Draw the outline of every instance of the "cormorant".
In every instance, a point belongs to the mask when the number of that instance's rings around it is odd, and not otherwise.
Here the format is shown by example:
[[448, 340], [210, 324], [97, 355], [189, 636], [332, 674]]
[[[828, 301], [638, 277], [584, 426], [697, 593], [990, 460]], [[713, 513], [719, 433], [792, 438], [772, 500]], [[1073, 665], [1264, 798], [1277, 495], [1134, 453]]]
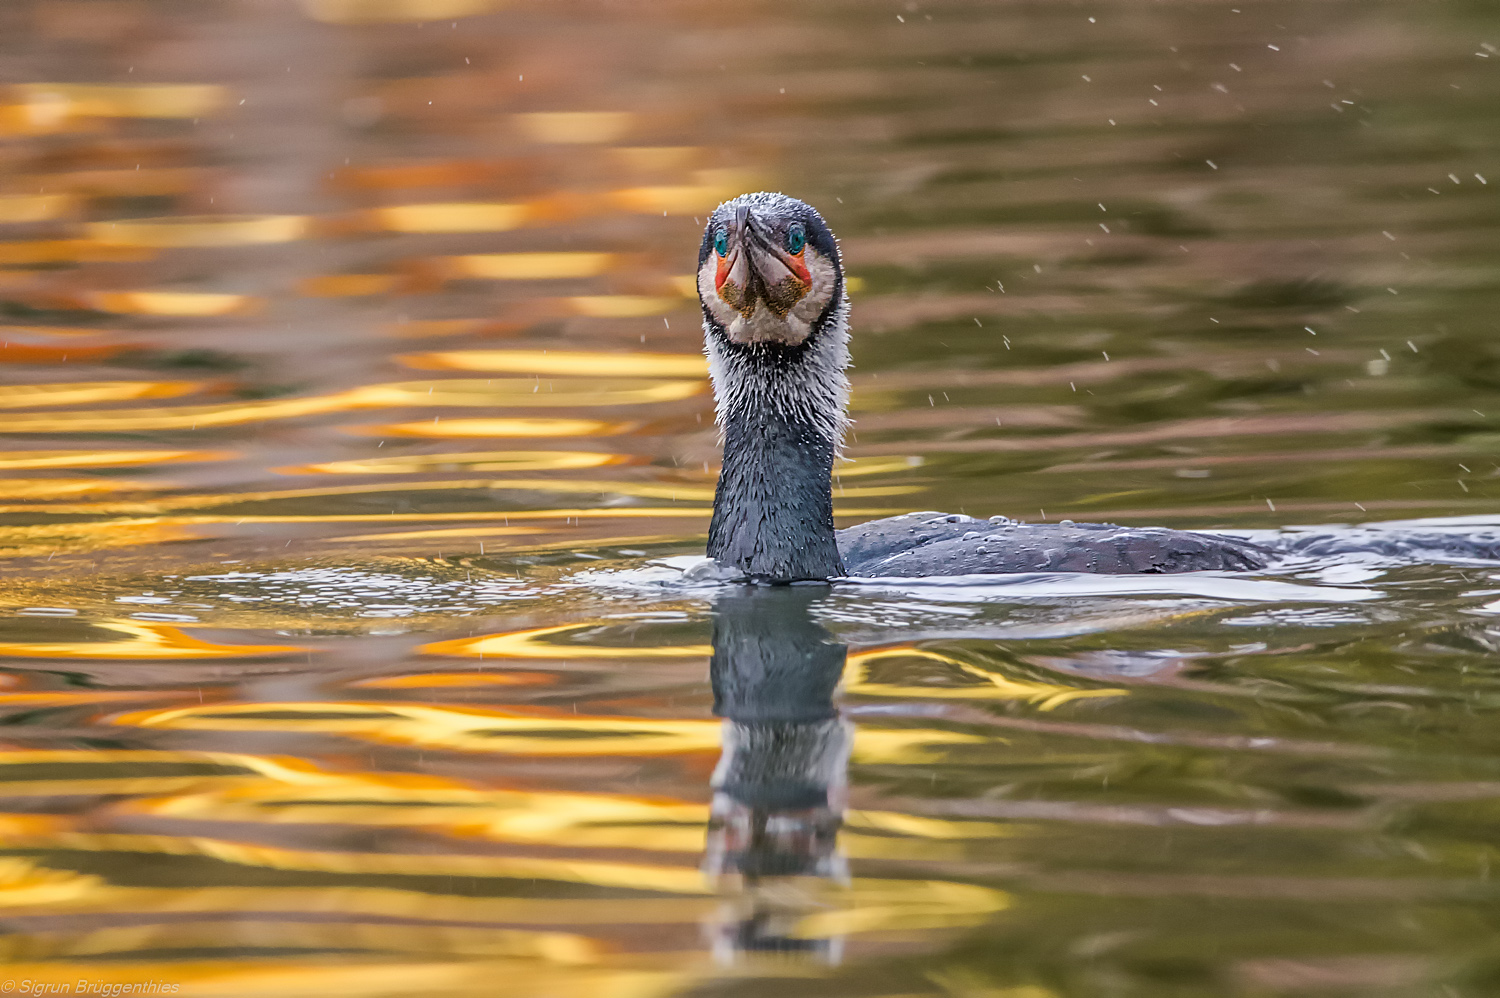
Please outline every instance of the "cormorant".
[[1033, 524], [931, 512], [912, 513], [834, 530], [830, 474], [847, 425], [849, 308], [838, 245], [820, 214], [806, 203], [779, 193], [744, 194], [719, 206], [708, 219], [699, 254], [697, 284], [703, 313], [706, 349], [724, 446], [707, 550], [713, 566], [693, 575], [779, 583], [856, 576], [935, 576], [1050, 571], [1122, 574], [1265, 568], [1272, 551], [1231, 537], [1161, 528], [1128, 528], [1105, 524]]

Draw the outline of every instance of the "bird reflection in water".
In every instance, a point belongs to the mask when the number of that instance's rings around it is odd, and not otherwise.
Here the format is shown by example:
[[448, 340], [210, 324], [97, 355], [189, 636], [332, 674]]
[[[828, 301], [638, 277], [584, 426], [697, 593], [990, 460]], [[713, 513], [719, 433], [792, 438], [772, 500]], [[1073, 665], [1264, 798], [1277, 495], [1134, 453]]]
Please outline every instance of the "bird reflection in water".
[[714, 790], [703, 871], [727, 897], [710, 930], [714, 955], [725, 964], [749, 953], [801, 954], [835, 964], [842, 950], [839, 938], [805, 938], [797, 932], [802, 917], [825, 908], [828, 893], [848, 884], [847, 862], [836, 846], [843, 818], [853, 726], [839, 715], [832, 698], [844, 668], [847, 648], [813, 618], [811, 609], [825, 593], [822, 587], [737, 587], [715, 600], [711, 670], [715, 714], [724, 718], [721, 757], [710, 782]]

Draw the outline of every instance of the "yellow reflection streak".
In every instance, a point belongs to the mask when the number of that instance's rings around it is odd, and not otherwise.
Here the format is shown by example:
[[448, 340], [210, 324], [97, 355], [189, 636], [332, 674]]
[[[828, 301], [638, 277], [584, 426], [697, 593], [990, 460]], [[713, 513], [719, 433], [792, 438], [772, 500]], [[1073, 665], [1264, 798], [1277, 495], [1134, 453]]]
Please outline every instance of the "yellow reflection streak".
[[[121, 726], [221, 732], [315, 732], [377, 743], [458, 752], [566, 757], [667, 755], [716, 751], [720, 746], [720, 721], [561, 713], [385, 701], [287, 702], [278, 701], [150, 709], [118, 715], [111, 722]], [[939, 729], [881, 728], [862, 726], [855, 735], [852, 758], [860, 764], [907, 764], [940, 761], [943, 747], [990, 743], [994, 738]]]
[[[101, 432], [208, 428], [361, 409], [426, 406], [531, 408], [634, 405], [686, 399], [704, 392], [704, 382], [623, 380], [566, 380], [543, 382], [527, 379], [458, 380], [367, 385], [330, 395], [246, 401], [169, 408], [13, 414], [7, 417], [0, 432]], [[399, 424], [400, 429], [378, 427], [365, 431], [417, 436], [591, 436], [623, 432], [629, 425], [594, 420], [506, 417], [426, 423]], [[0, 408], [173, 396], [203, 387], [191, 382], [102, 382], [0, 388]], [[50, 392], [60, 397], [56, 403], [43, 401]]]
[[[23, 527], [0, 527], [0, 536], [10, 533], [24, 537], [29, 530], [56, 531], [101, 529], [101, 533], [128, 528], [184, 527], [195, 524], [366, 524], [407, 524], [411, 522], [496, 521], [530, 521], [534, 519], [629, 519], [662, 516], [707, 516], [713, 511], [707, 507], [658, 506], [596, 506], [579, 509], [535, 509], [494, 512], [486, 510], [464, 513], [330, 513], [326, 515], [267, 513], [195, 513], [191, 515], [157, 516], [91, 524], [40, 524]], [[205, 497], [152, 500], [148, 503], [79, 503], [49, 507], [48, 513], [137, 513], [172, 505], [199, 506], [237, 500], [233, 497]], [[889, 516], [905, 511], [899, 507], [860, 507], [853, 509], [834, 506], [834, 518]], [[0, 513], [35, 512], [31, 506], [0, 506]]]
[[674, 380], [572, 379], [542, 382], [536, 379], [500, 378], [491, 380], [461, 379], [372, 385], [352, 390], [344, 396], [352, 407], [390, 407], [430, 405], [445, 406], [584, 407], [656, 403], [681, 400], [703, 393], [707, 387], [706, 382]]
[[0, 470], [40, 469], [49, 468], [69, 469], [99, 467], [132, 466], [166, 463], [205, 462], [231, 459], [237, 455], [233, 451], [173, 450], [124, 450], [120, 451], [62, 450], [36, 450], [32, 451], [0, 451]]
[[364, 215], [372, 227], [389, 231], [408, 233], [452, 233], [505, 231], [521, 227], [532, 217], [532, 210], [528, 205], [490, 202], [445, 202], [381, 207], [368, 210]]
[[391, 689], [476, 688], [494, 686], [531, 685], [549, 685], [555, 682], [557, 677], [549, 673], [509, 671], [503, 673], [423, 673], [384, 677], [355, 681], [349, 685], [358, 688]]
[[110, 381], [112, 382], [41, 383], [0, 386], [0, 409], [27, 408], [130, 400], [146, 398], [171, 398], [198, 391], [204, 387], [201, 383], [178, 381], [162, 382]]
[[124, 635], [123, 639], [107, 641], [41, 642], [0, 642], [0, 655], [31, 658], [136, 660], [141, 659], [219, 659], [273, 656], [311, 652], [307, 647], [283, 645], [226, 645], [194, 638], [175, 627], [159, 623], [125, 620], [115, 620], [95, 623], [98, 628]]
[[[286, 474], [324, 473], [329, 474], [410, 474], [459, 470], [482, 471], [521, 471], [582, 469], [621, 464], [630, 460], [623, 455], [595, 452], [534, 450], [530, 451], [497, 451], [411, 455], [392, 457], [374, 457], [275, 469]], [[0, 455], [0, 468], [5, 466]]]
[[[86, 973], [91, 987], [103, 988], [100, 994], [128, 994], [143, 981], [179, 981], [181, 998], [234, 998], [275, 995], [279, 998], [392, 998], [410, 995], [488, 996], [496, 993], [496, 981], [503, 981], [507, 994], [545, 995], [549, 998], [665, 998], [682, 993], [695, 980], [690, 974], [678, 971], [582, 967], [519, 959], [458, 960], [440, 954], [425, 960], [416, 955], [400, 954], [404, 959], [381, 958], [378, 954], [354, 962], [347, 956], [331, 961], [302, 956], [295, 959], [256, 959], [252, 961], [89, 961]], [[81, 973], [77, 962], [35, 962], [7, 961], [8, 973], [57, 995], [76, 986]], [[1052, 998], [1027, 994], [1015, 998]], [[434, 938], [426, 933], [412, 938]]]
[[[138, 529], [147, 537], [154, 537], [153, 531], [162, 528], [210, 524], [275, 523], [391, 523], [474, 521], [493, 522], [545, 520], [582, 520], [587, 519], [708, 517], [712, 511], [709, 507], [622, 507], [528, 510], [509, 512], [478, 511], [474, 512], [362, 514], [252, 514], [240, 513], [167, 515], [105, 522], [44, 524], [0, 528], [0, 541], [10, 537], [25, 537], [35, 531], [41, 536], [69, 531], [98, 534], [106, 538], [111, 532]], [[48, 513], [89, 513], [138, 511], [145, 506], [170, 504], [168, 500], [154, 500], [149, 503], [82, 503], [48, 507]], [[0, 512], [36, 512], [33, 506], [0, 506]], [[162, 533], [164, 539], [182, 539], [189, 534]], [[213, 497], [190, 497], [182, 502], [202, 503]]]
[[633, 429], [635, 424], [579, 419], [515, 418], [461, 419], [441, 421], [381, 424], [362, 427], [357, 431], [366, 435], [443, 438], [505, 437], [559, 437], [616, 435]]
[[72, 337], [47, 337], [52, 341], [27, 342], [41, 337], [24, 335], [16, 336], [0, 330], [0, 335], [9, 337], [0, 340], [0, 364], [47, 364], [67, 362], [98, 361], [138, 348], [140, 344], [99, 335]]
[[461, 18], [483, 14], [506, 6], [507, 0], [302, 0], [302, 6], [310, 18], [327, 23], [346, 24], [384, 22], [422, 21]]
[[[268, 779], [204, 782], [198, 791], [135, 801], [121, 807], [122, 812], [181, 820], [291, 824], [346, 824], [427, 829], [462, 838], [511, 843], [561, 845], [576, 848], [627, 848], [694, 853], [701, 851], [709, 807], [675, 800], [618, 795], [476, 789], [455, 784], [445, 787], [405, 786], [356, 774], [325, 773], [320, 781], [288, 786]], [[91, 792], [112, 792], [106, 785]]]
[[211, 705], [128, 713], [113, 719], [118, 725], [191, 730], [226, 731], [307, 731], [341, 735], [379, 743], [455, 751], [546, 756], [641, 755], [678, 754], [716, 750], [720, 746], [717, 721], [574, 715], [553, 717], [509, 711], [381, 702], [280, 702]]
[[[12, 797], [44, 797], [65, 794], [135, 795], [140, 799], [119, 805], [122, 812], [170, 819], [285, 824], [328, 823], [425, 828], [460, 837], [526, 844], [559, 844], [571, 847], [644, 849], [696, 853], [702, 848], [708, 805], [657, 797], [478, 788], [457, 781], [415, 774], [320, 770], [301, 760], [277, 760], [237, 754], [103, 750], [6, 753], [0, 756], [0, 790]], [[879, 811], [853, 811], [846, 818], [853, 854], [877, 849], [877, 843], [917, 838], [936, 842], [1011, 837], [1024, 831], [1019, 825], [946, 819]], [[7, 780], [8, 766], [50, 770], [50, 778]], [[149, 775], [152, 766], [201, 768], [198, 775]], [[38, 834], [57, 830], [56, 822], [5, 829], [12, 834]], [[119, 777], [96, 776], [101, 765], [119, 767]], [[69, 778], [68, 767], [79, 766], [79, 777]]]
[[939, 750], [944, 746], [975, 745], [1004, 740], [995, 738], [930, 728], [875, 728], [862, 724], [856, 732], [850, 760], [858, 764], [880, 764], [897, 765], [933, 763], [943, 761], [943, 753]]
[[900, 485], [845, 487], [835, 484], [834, 495], [838, 498], [868, 498], [909, 494], [925, 491], [927, 487], [919, 485]]
[[347, 394], [321, 397], [242, 401], [230, 403], [162, 409], [138, 409], [49, 413], [21, 413], [6, 415], [0, 431], [32, 433], [68, 433], [191, 429], [235, 425], [266, 420], [290, 418], [339, 411], [349, 407]]
[[[544, 535], [556, 535], [558, 530], [528, 526], [512, 528], [506, 527], [443, 528], [431, 530], [387, 532], [375, 534], [343, 535], [337, 542], [413, 540], [441, 540], [459, 538], [489, 539], [495, 537], [524, 535], [528, 538], [522, 543], [511, 545], [500, 542], [495, 551], [510, 549], [530, 551], [563, 550], [578, 548], [581, 542], [575, 534], [565, 541], [539, 543], [536, 539]], [[681, 534], [631, 535], [603, 537], [588, 537], [587, 544], [591, 549], [615, 546], [638, 546], [679, 541], [683, 539]], [[696, 511], [704, 519], [708, 518], [711, 510]]]
[[560, 494], [609, 494], [692, 502], [712, 501], [714, 497], [714, 488], [701, 486], [600, 481], [571, 481], [536, 479], [510, 479], [491, 482], [489, 487], [494, 490], [544, 491]]
[[144, 218], [90, 223], [84, 227], [89, 238], [102, 245], [153, 248], [207, 248], [292, 242], [305, 238], [310, 229], [310, 219], [304, 216], [177, 216], [160, 218]]
[[[61, 552], [92, 551], [113, 548], [173, 542], [196, 538], [195, 534], [175, 524], [136, 520], [115, 520], [78, 523], [47, 523], [0, 527], [0, 557], [49, 556]], [[38, 510], [33, 506], [19, 508], [34, 513]], [[57, 507], [49, 507], [48, 512], [55, 511]]]
[[[119, 543], [128, 544], [183, 539], [193, 535], [174, 532], [169, 528], [194, 525], [260, 523], [391, 523], [473, 521], [496, 522], [546, 520], [579, 521], [589, 519], [682, 518], [708, 518], [713, 510], [707, 507], [640, 507], [607, 507], [489, 512], [301, 515], [238, 514], [199, 514], [164, 516], [90, 523], [69, 523], [0, 527], [0, 544], [32, 537], [40, 539], [68, 538], [74, 533], [87, 537], [95, 536], [106, 542], [117, 533], [121, 535]], [[898, 508], [867, 508], [845, 509], [835, 507], [834, 517], [843, 518], [888, 516], [904, 511]], [[97, 503], [49, 507], [48, 512], [107, 512], [126, 503]], [[35, 506], [0, 507], [0, 512], [35, 512]], [[139, 531], [140, 539], [126, 539], [128, 531]]]
[[[693, 184], [631, 187], [597, 195], [558, 195], [527, 202], [454, 201], [387, 205], [364, 210], [355, 218], [367, 228], [406, 233], [451, 233], [507, 231], [533, 224], [611, 209], [655, 215], [699, 215], [739, 192], [755, 185], [756, 181], [738, 170], [721, 177], [718, 171], [698, 171], [705, 180]], [[574, 127], [596, 123], [593, 115], [558, 120], [548, 115], [547, 123]]]
[[[388, 492], [484, 490], [493, 491], [535, 491], [562, 494], [621, 495], [691, 502], [711, 501], [714, 493], [713, 487], [608, 481], [538, 479], [476, 479], [456, 481], [409, 483], [371, 484], [322, 489], [312, 489], [216, 496], [166, 497], [133, 508], [182, 509], [236, 503], [321, 496], [337, 496]], [[883, 487], [863, 491], [875, 494], [887, 494], [891, 491], [906, 491], [906, 487]], [[857, 493], [862, 490], [850, 489], [843, 494]]]
[[573, 279], [599, 276], [614, 268], [622, 259], [618, 254], [594, 252], [532, 252], [479, 254], [433, 258], [430, 262], [436, 265], [442, 274], [450, 278], [504, 280], [532, 280]]
[[100, 878], [68, 872], [39, 868], [21, 858], [0, 858], [0, 907], [13, 908], [73, 902], [105, 886]]
[[465, 350], [403, 355], [396, 359], [410, 367], [427, 370], [456, 370], [568, 375], [630, 377], [680, 377], [701, 378], [707, 376], [707, 361], [701, 354], [631, 353], [607, 353], [591, 351], [541, 350]]
[[1009, 894], [987, 887], [943, 881], [897, 880], [861, 880], [861, 887], [852, 904], [833, 910], [810, 914], [799, 920], [795, 934], [804, 938], [817, 938], [862, 932], [957, 927], [969, 925], [992, 913], [1010, 908], [1012, 902]]
[[104, 262], [139, 262], [151, 259], [156, 255], [149, 251], [136, 248], [105, 245], [83, 239], [60, 239], [0, 243], [0, 265], [19, 267], [61, 263]]
[[101, 311], [117, 314], [142, 314], [169, 317], [216, 317], [253, 312], [261, 306], [261, 300], [249, 295], [201, 292], [144, 291], [118, 291], [114, 292], [94, 292], [87, 296], [91, 305]]
[[649, 658], [706, 658], [714, 652], [710, 645], [680, 646], [626, 647], [562, 643], [548, 639], [598, 629], [599, 621], [539, 628], [431, 643], [418, 648], [420, 654], [482, 658], [573, 659], [601, 658], [610, 659]]
[[[204, 495], [166, 496], [143, 501], [92, 504], [91, 512], [138, 512], [152, 510], [179, 510], [303, 498], [377, 494], [391, 492], [410, 493], [414, 488], [424, 491], [513, 490], [608, 494], [656, 495], [660, 493], [681, 492], [683, 499], [712, 499], [712, 491], [693, 487], [657, 486], [624, 482], [589, 482], [585, 481], [473, 479], [469, 480], [411, 483], [372, 483], [334, 487]], [[342, 520], [342, 516], [333, 514], [315, 519]], [[365, 514], [377, 520], [385, 518], [378, 514]], [[69, 511], [82, 511], [82, 507], [71, 507]]]
[[[40, 750], [0, 752], [0, 787], [6, 795], [56, 795], [71, 787], [86, 787], [88, 793], [127, 794], [162, 794], [161, 786], [181, 787], [186, 779], [202, 793], [239, 785], [250, 778], [272, 795], [287, 792], [294, 787], [326, 787], [336, 796], [337, 788], [359, 784], [359, 793], [374, 794], [373, 800], [387, 792], [429, 796], [436, 801], [444, 793], [473, 794], [466, 786], [441, 777], [410, 773], [342, 773], [323, 770], [307, 760], [294, 757], [271, 757], [227, 752], [99, 749], [93, 750]], [[8, 767], [18, 767], [34, 775], [39, 768], [52, 771], [49, 778], [17, 778]], [[99, 776], [100, 767], [119, 767], [119, 777]], [[151, 767], [163, 767], [177, 772], [172, 776], [150, 775]], [[68, 776], [67, 767], [78, 766], [88, 776]], [[181, 775], [183, 767], [197, 767], [202, 771], [195, 775]]]
[[696, 868], [536, 857], [441, 854], [320, 852], [251, 845], [205, 838], [181, 838], [163, 835], [65, 832], [49, 839], [53, 848], [209, 857], [228, 863], [272, 869], [359, 875], [473, 877], [513, 880], [533, 879], [699, 896], [707, 891]]
[[[81, 830], [71, 817], [25, 815], [0, 820], [12, 849], [113, 854], [121, 863], [142, 855], [200, 857], [246, 868], [319, 874], [321, 886], [153, 888], [117, 886], [100, 877], [53, 869], [20, 857], [0, 859], [0, 900], [15, 914], [238, 912], [236, 921], [215, 923], [213, 936], [183, 935], [181, 923], [141, 919], [132, 925], [74, 932], [12, 934], [0, 955], [13, 968], [18, 959], [69, 958], [161, 948], [168, 939], [207, 947], [244, 929], [249, 946], [293, 945], [285, 911], [325, 913], [318, 945], [378, 953], [508, 954], [564, 965], [584, 963], [600, 954], [593, 939], [571, 932], [489, 927], [479, 933], [430, 924], [441, 920], [541, 925], [691, 924], [702, 919], [710, 892], [696, 869], [675, 864], [440, 853], [344, 852], [259, 846], [204, 835], [116, 834]], [[121, 813], [162, 819], [259, 825], [298, 823], [417, 828], [491, 842], [698, 854], [707, 806], [668, 798], [478, 788], [460, 781], [418, 774], [326, 771], [305, 762], [227, 753], [68, 750], [0, 754], [0, 791], [23, 796], [75, 793], [154, 795], [120, 803]], [[940, 881], [857, 878], [798, 924], [799, 934], [893, 931], [974, 924], [1011, 903], [1007, 894], [986, 887]], [[945, 856], [943, 843], [1017, 833], [1014, 826], [856, 810], [845, 834], [852, 855], [888, 856], [901, 839], [921, 839]], [[656, 897], [574, 899], [514, 896], [511, 884], [537, 880], [654, 893]], [[373, 915], [420, 920], [401, 941], [386, 936], [388, 925], [366, 935], [364, 925], [337, 926], [335, 919]], [[193, 979], [193, 965], [173, 962], [176, 979]], [[100, 766], [119, 768], [118, 778], [99, 777]], [[7, 765], [17, 766], [23, 779], [6, 780]], [[154, 765], [174, 775], [146, 775]], [[185, 766], [201, 769], [197, 777], [180, 773]], [[84, 779], [67, 780], [69, 765]], [[950, 741], [941, 731], [927, 737]]]
[[77, 199], [67, 194], [12, 195], [0, 196], [0, 224], [23, 224], [54, 220], [70, 213], [77, 204]]
[[663, 315], [682, 307], [680, 299], [654, 296], [632, 295], [601, 295], [597, 296], [575, 296], [565, 300], [577, 315], [593, 318], [636, 318]]
[[43, 103], [34, 102], [15, 104], [0, 103], [0, 137], [11, 136], [32, 136], [56, 134], [61, 132], [82, 130], [77, 127], [76, 119], [70, 118], [65, 101]]
[[395, 275], [381, 274], [329, 274], [312, 276], [300, 280], [297, 286], [300, 294], [311, 297], [356, 297], [388, 293], [398, 288], [402, 280]]
[[[253, 779], [265, 785], [284, 787], [306, 781], [316, 770], [299, 760], [275, 761], [261, 757], [226, 753], [102, 749], [98, 750], [12, 751], [0, 753], [0, 791], [7, 797], [44, 797], [72, 794], [138, 795], [145, 794], [208, 794]], [[101, 768], [118, 767], [120, 776], [99, 776]], [[153, 766], [179, 771], [171, 775], [151, 774]], [[15, 779], [12, 767], [31, 771], [27, 778]], [[184, 766], [202, 770], [191, 775], [179, 772]], [[39, 770], [47, 771], [48, 777], [31, 776]], [[80, 771], [75, 774], [68, 772], [74, 766]]]
[[535, 142], [562, 144], [595, 144], [613, 142], [622, 137], [633, 125], [636, 116], [629, 112], [534, 112], [514, 115], [514, 119], [521, 133]]
[[173, 84], [104, 85], [42, 83], [13, 84], [8, 89], [28, 104], [57, 108], [64, 115], [78, 117], [165, 118], [190, 118], [208, 116], [228, 100], [226, 88], [214, 85]]
[[0, 960], [11, 963], [19, 951], [32, 960], [79, 960], [140, 950], [220, 949], [237, 944], [253, 949], [268, 948], [358, 950], [368, 953], [395, 954], [419, 953], [426, 956], [503, 957], [543, 961], [570, 966], [596, 963], [601, 954], [595, 942], [578, 934], [489, 927], [472, 927], [318, 923], [294, 919], [284, 920], [257, 918], [253, 927], [219, 922], [119, 926], [76, 933], [17, 933], [0, 940]]
[[975, 820], [962, 820], [944, 819], [896, 812], [861, 810], [851, 810], [845, 813], [845, 829], [885, 833], [896, 836], [942, 840], [979, 840], [1014, 837], [1022, 832], [1021, 825]]
[[[1069, 702], [1082, 699], [1125, 696], [1129, 691], [1120, 688], [1081, 689], [1037, 682], [1013, 680], [955, 657], [913, 645], [897, 645], [849, 654], [843, 679], [843, 688], [847, 694], [918, 699], [1013, 699], [1036, 703], [1039, 710], [1049, 711]], [[982, 680], [984, 685], [946, 686], [935, 685], [907, 686], [872, 681], [869, 677], [869, 666], [881, 659], [920, 658], [957, 667], [965, 678]]]
[[841, 458], [836, 461], [834, 467], [834, 475], [839, 478], [883, 474], [910, 470], [923, 464], [924, 458], [917, 456], [876, 456], [860, 458]]
[[[248, 920], [257, 920], [266, 913], [279, 918], [289, 910], [313, 911], [356, 918], [372, 915], [417, 920], [500, 921], [558, 925], [695, 923], [707, 910], [702, 896], [619, 899], [595, 898], [576, 900], [497, 896], [476, 898], [352, 884], [331, 887], [197, 887], [190, 890], [151, 888], [125, 888], [106, 885], [67, 902], [39, 904], [37, 913], [73, 914], [91, 912], [238, 912]], [[345, 991], [318, 992], [319, 998]], [[251, 991], [237, 994], [267, 994], [273, 992]]]
[[34, 479], [0, 478], [0, 498], [38, 500], [73, 498], [94, 494], [143, 490], [162, 487], [139, 482], [120, 480], [76, 478], [44, 478]]
[[139, 692], [129, 691], [72, 690], [68, 691], [38, 691], [0, 692], [0, 709], [15, 707], [26, 709], [54, 706], [79, 706], [91, 704], [159, 698], [163, 697], [176, 698], [194, 695], [187, 691], [172, 691], [165, 694], [161, 691]]
[[[709, 818], [708, 805], [626, 796], [525, 791], [409, 788], [331, 774], [326, 781], [294, 787], [256, 778], [191, 782], [166, 778], [131, 783], [100, 781], [48, 781], [49, 791], [21, 786], [18, 796], [54, 793], [146, 793], [173, 794], [121, 805], [120, 812], [181, 820], [287, 824], [351, 824], [363, 826], [420, 828], [459, 838], [528, 845], [557, 845], [572, 848], [635, 849], [696, 854], [703, 849], [703, 829]], [[951, 820], [877, 811], [860, 811], [847, 814], [842, 846], [851, 857], [892, 858], [910, 854], [912, 839], [924, 840], [926, 850], [952, 843], [1028, 834], [1022, 826], [980, 821]]]
[[[625, 495], [647, 498], [661, 498], [680, 501], [711, 501], [715, 492], [712, 487], [607, 481], [539, 479], [477, 479], [471, 480], [439, 482], [371, 484], [335, 488], [240, 494], [232, 497], [202, 496], [162, 499], [154, 503], [156, 508], [188, 508], [254, 501], [321, 496], [334, 496], [388, 492], [481, 490], [498, 491], [506, 490], [551, 492], [561, 494]], [[867, 490], [884, 494], [885, 489]], [[844, 490], [850, 494], [860, 490]]]

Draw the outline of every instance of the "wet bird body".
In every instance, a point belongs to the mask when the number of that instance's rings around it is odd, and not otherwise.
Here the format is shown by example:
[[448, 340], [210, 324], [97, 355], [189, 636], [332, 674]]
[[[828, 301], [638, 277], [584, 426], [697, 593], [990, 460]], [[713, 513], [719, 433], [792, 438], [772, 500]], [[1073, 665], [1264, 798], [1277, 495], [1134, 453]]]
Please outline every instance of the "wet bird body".
[[1271, 553], [1255, 544], [1216, 535], [1160, 528], [1134, 528], [1092, 523], [1028, 524], [1001, 517], [983, 521], [959, 515], [924, 512], [868, 522], [837, 532], [837, 539], [849, 576], [904, 577], [1042, 572], [1079, 572], [1101, 574], [1148, 574], [1199, 571], [1237, 571], [1263, 568]]
[[700, 249], [697, 282], [704, 320], [705, 342], [725, 451], [706, 551], [722, 575], [776, 583], [854, 576], [928, 576], [1045, 571], [1067, 571], [1121, 574], [1253, 569], [1266, 565], [1268, 553], [1252, 544], [1211, 534], [1088, 524], [1020, 524], [1001, 517], [986, 521], [940, 513], [914, 513], [834, 531], [830, 474], [847, 426], [848, 304], [838, 245], [819, 213], [805, 203], [781, 194], [755, 193], [724, 203], [710, 216]]

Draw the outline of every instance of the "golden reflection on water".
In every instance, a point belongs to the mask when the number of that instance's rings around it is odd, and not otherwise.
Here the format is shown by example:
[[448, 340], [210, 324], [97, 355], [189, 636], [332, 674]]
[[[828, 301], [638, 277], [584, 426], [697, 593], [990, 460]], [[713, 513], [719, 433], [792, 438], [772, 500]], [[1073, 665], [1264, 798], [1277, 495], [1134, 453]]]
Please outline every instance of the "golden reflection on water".
[[231, 452], [191, 450], [128, 450], [106, 451], [70, 450], [52, 451], [39, 450], [35, 451], [11, 451], [0, 453], [0, 470], [96, 468], [158, 464], [180, 462], [202, 462], [228, 459], [236, 456]]
[[22, 642], [0, 643], [0, 654], [25, 658], [60, 659], [148, 659], [152, 660], [240, 658], [283, 655], [308, 652], [308, 648], [286, 645], [221, 644], [194, 637], [173, 626], [126, 620], [100, 620], [93, 627], [107, 633], [103, 640], [65, 642]]
[[0, 195], [0, 223], [9, 224], [35, 223], [57, 219], [70, 214], [79, 204], [72, 196], [58, 194], [16, 195]]
[[479, 254], [463, 256], [436, 258], [429, 261], [443, 277], [500, 280], [541, 280], [595, 277], [614, 269], [621, 260], [615, 254], [578, 252], [556, 252], [551, 253]]
[[539, 375], [615, 376], [640, 377], [704, 377], [707, 373], [707, 362], [701, 355], [679, 355], [638, 352], [611, 354], [561, 350], [469, 350], [407, 355], [398, 358], [403, 364], [417, 369], [510, 372], [526, 372]]
[[526, 417], [496, 418], [461, 418], [444, 421], [435, 416], [431, 422], [415, 422], [371, 425], [359, 428], [358, 432], [368, 436], [390, 436], [436, 438], [574, 437], [615, 435], [635, 429], [635, 424], [609, 422], [597, 420]]
[[92, 262], [141, 262], [153, 259], [155, 254], [148, 250], [104, 244], [93, 240], [67, 239], [63, 240], [41, 240], [0, 243], [0, 266], [20, 267]]
[[337, 24], [352, 24], [374, 22], [425, 21], [430, 19], [461, 18], [490, 12], [506, 5], [506, 0], [302, 0], [302, 5], [309, 16], [317, 20]]
[[198, 391], [203, 385], [193, 382], [145, 382], [114, 381], [102, 382], [36, 384], [0, 386], [0, 409], [14, 409], [121, 401], [150, 398], [170, 398]]
[[528, 451], [495, 451], [418, 455], [383, 458], [371, 458], [298, 466], [284, 469], [286, 473], [368, 474], [412, 474], [432, 471], [449, 472], [458, 470], [479, 471], [532, 471], [594, 468], [624, 463], [628, 460], [622, 455], [598, 452], [532, 450]]
[[305, 238], [309, 229], [309, 219], [300, 216], [198, 217], [189, 216], [90, 223], [83, 228], [88, 238], [101, 245], [153, 248], [206, 248], [293, 242]]
[[222, 109], [229, 99], [227, 87], [207, 84], [151, 84], [99, 85], [72, 83], [20, 83], [7, 86], [9, 93], [29, 107], [38, 109], [37, 117], [52, 115], [64, 118], [194, 118], [211, 114]]
[[253, 296], [231, 293], [171, 291], [141, 291], [106, 291], [94, 292], [82, 297], [79, 302], [104, 313], [120, 315], [146, 315], [173, 318], [205, 318], [249, 314], [263, 307], [263, 301]]
[[419, 233], [498, 232], [521, 227], [532, 214], [527, 205], [518, 204], [464, 202], [390, 206], [372, 209], [366, 214], [374, 227], [396, 232]]

